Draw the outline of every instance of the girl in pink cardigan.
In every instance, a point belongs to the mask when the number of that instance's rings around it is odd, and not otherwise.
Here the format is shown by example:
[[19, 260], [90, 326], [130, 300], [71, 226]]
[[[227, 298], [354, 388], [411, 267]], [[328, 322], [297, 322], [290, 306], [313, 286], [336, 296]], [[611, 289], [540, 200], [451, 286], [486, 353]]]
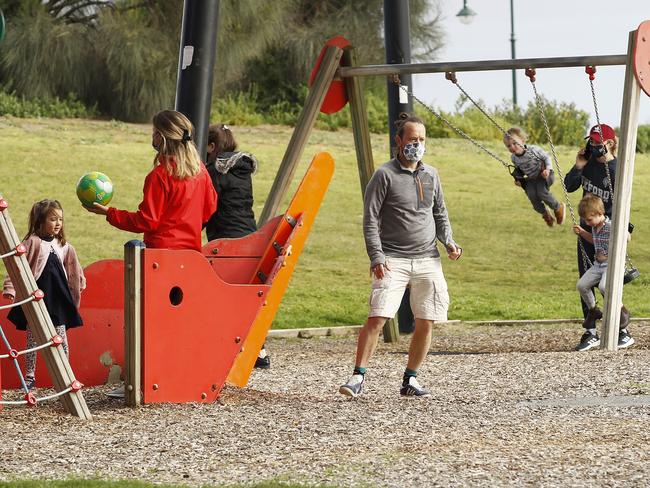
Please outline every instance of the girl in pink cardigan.
[[[67, 328], [82, 326], [82, 320], [78, 311], [81, 291], [86, 287], [85, 278], [75, 250], [65, 239], [62, 207], [58, 201], [46, 199], [34, 204], [29, 215], [29, 231], [24, 241], [27, 251], [26, 256], [39, 289], [44, 292], [44, 302], [58, 335], [62, 337], [64, 351], [68, 356]], [[20, 330], [27, 330], [27, 349], [37, 346], [31, 331], [27, 326], [27, 321], [21, 307], [13, 307], [7, 317]], [[25, 378], [27, 386], [30, 390], [35, 386], [36, 352], [26, 353], [26, 371]], [[6, 298], [15, 299], [15, 290], [8, 275], [4, 283], [3, 294]]]

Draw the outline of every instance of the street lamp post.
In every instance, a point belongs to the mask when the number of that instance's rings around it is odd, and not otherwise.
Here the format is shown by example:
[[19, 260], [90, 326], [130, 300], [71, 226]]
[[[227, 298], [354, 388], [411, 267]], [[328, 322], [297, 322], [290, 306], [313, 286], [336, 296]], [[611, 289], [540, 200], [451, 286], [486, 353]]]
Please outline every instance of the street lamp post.
[[[470, 24], [476, 14], [472, 9], [467, 6], [467, 0], [463, 0], [463, 7], [456, 15], [463, 24]], [[514, 0], [510, 0], [510, 9], [511, 31], [510, 39], [511, 45], [511, 59], [516, 59], [514, 25], [514, 5], [513, 7]], [[516, 71], [516, 70], [512, 69], [512, 90], [513, 106], [517, 105]]]
[[[514, 22], [514, 14], [513, 1], [515, 0], [510, 0], [510, 8], [511, 30], [511, 35], [510, 39], [511, 43], [511, 59], [516, 59], [515, 50], [515, 45]], [[514, 68], [512, 71], [513, 103], [513, 106], [517, 106], [517, 99], [516, 76], [516, 71]]]

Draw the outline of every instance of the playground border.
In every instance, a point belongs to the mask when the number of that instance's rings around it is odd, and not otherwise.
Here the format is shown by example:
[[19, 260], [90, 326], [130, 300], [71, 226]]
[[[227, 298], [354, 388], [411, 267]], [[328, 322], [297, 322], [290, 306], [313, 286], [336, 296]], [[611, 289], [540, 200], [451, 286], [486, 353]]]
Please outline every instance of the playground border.
[[[317, 327], [290, 329], [281, 329], [271, 330], [267, 333], [269, 338], [309, 338], [318, 336], [322, 337], [345, 336], [358, 333], [363, 326], [361, 325], [341, 325], [343, 326], [323, 327]], [[540, 324], [581, 323], [582, 319], [575, 318], [573, 319], [551, 319], [523, 320], [496, 320], [474, 321], [451, 320], [444, 322], [439, 322], [439, 324], [463, 324], [483, 326], [493, 325], [496, 326], [502, 326], [532, 324]], [[630, 319], [633, 322], [645, 322], [650, 321], [650, 317], [634, 317]]]

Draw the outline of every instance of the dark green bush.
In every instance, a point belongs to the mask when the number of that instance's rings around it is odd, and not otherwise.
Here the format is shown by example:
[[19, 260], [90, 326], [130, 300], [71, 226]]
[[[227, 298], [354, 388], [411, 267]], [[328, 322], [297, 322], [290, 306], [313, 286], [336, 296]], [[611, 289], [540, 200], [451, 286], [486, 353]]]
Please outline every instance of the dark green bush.
[[636, 151], [640, 153], [650, 153], [650, 125], [641, 125], [638, 127], [637, 136]]
[[[544, 112], [554, 144], [574, 146], [583, 144], [583, 139], [588, 129], [589, 117], [588, 113], [582, 110], [576, 108], [575, 104], [555, 101], [549, 101], [544, 98]], [[538, 143], [548, 143], [548, 139], [540, 112], [532, 101], [527, 107], [522, 124], [524, 128], [528, 133], [531, 141], [535, 141]]]
[[218, 97], [213, 99], [212, 107], [210, 117], [211, 123], [223, 123], [235, 125], [247, 125], [252, 126], [259, 125], [266, 122], [264, 117], [258, 108], [257, 99], [255, 91], [251, 90], [247, 92], [235, 92], [222, 97]]
[[33, 117], [64, 118], [89, 118], [96, 117], [98, 114], [96, 107], [87, 107], [72, 94], [63, 100], [56, 97], [41, 99], [28, 99], [11, 94], [0, 92], [0, 115], [4, 116], [8, 115], [22, 118]]
[[[543, 99], [544, 112], [554, 145], [569, 145], [574, 146], [581, 143], [588, 126], [588, 114], [571, 104]], [[512, 126], [518, 126], [524, 129], [529, 135], [529, 143], [548, 145], [548, 138], [541, 114], [535, 103], [531, 101], [525, 109], [506, 104], [492, 108], [486, 108], [482, 101], [477, 101], [481, 106], [499, 126], [506, 130]], [[445, 118], [454, 126], [474, 139], [482, 141], [499, 140], [503, 137], [500, 129], [496, 126], [475, 106], [469, 103], [465, 97], [461, 97], [456, 104], [456, 113], [449, 113], [433, 108], [437, 113]], [[424, 106], [417, 104], [416, 111], [426, 122], [429, 137], [462, 137], [453, 129], [441, 121]]]
[[[260, 99], [257, 92], [254, 88], [246, 92], [237, 92], [213, 100], [212, 119], [234, 124], [258, 125], [263, 123], [270, 124], [295, 125], [309, 89], [303, 84], [298, 91], [300, 102], [276, 101], [269, 105], [268, 98]], [[574, 146], [580, 145], [588, 127], [588, 114], [576, 108], [574, 104], [544, 100], [544, 111], [554, 144]], [[472, 138], [481, 141], [501, 141], [502, 132], [476, 107], [461, 96], [456, 104], [456, 110], [452, 113], [441, 111], [437, 108], [431, 107], [453, 125]], [[512, 126], [521, 126], [529, 135], [530, 143], [548, 146], [548, 140], [544, 124], [537, 106], [531, 102], [525, 109], [504, 104], [493, 108], [483, 108], [502, 128], [507, 129]], [[374, 133], [386, 133], [388, 125], [387, 106], [384, 92], [370, 91], [365, 94], [365, 101], [370, 131]], [[435, 116], [429, 108], [416, 102], [414, 112], [423, 119], [427, 128], [427, 137], [440, 138], [460, 138], [459, 134]], [[352, 127], [349, 107], [347, 106], [338, 113], [326, 115], [320, 113], [316, 123], [317, 128], [332, 130]], [[639, 146], [650, 148], [650, 130], [639, 134]]]

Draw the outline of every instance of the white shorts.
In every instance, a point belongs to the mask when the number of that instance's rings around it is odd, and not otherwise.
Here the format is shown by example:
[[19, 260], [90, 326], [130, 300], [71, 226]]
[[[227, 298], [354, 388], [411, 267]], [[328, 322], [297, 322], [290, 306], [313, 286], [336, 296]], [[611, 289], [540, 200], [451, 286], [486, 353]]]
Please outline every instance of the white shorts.
[[422, 258], [418, 259], [398, 258], [387, 258], [386, 264], [388, 268], [383, 279], [379, 280], [373, 275], [372, 289], [369, 301], [369, 317], [382, 317], [393, 318], [399, 309], [406, 287], [410, 285], [410, 303], [413, 314], [416, 319], [439, 321], [446, 321], [449, 304], [449, 296], [446, 281], [443, 274], [440, 258]]

